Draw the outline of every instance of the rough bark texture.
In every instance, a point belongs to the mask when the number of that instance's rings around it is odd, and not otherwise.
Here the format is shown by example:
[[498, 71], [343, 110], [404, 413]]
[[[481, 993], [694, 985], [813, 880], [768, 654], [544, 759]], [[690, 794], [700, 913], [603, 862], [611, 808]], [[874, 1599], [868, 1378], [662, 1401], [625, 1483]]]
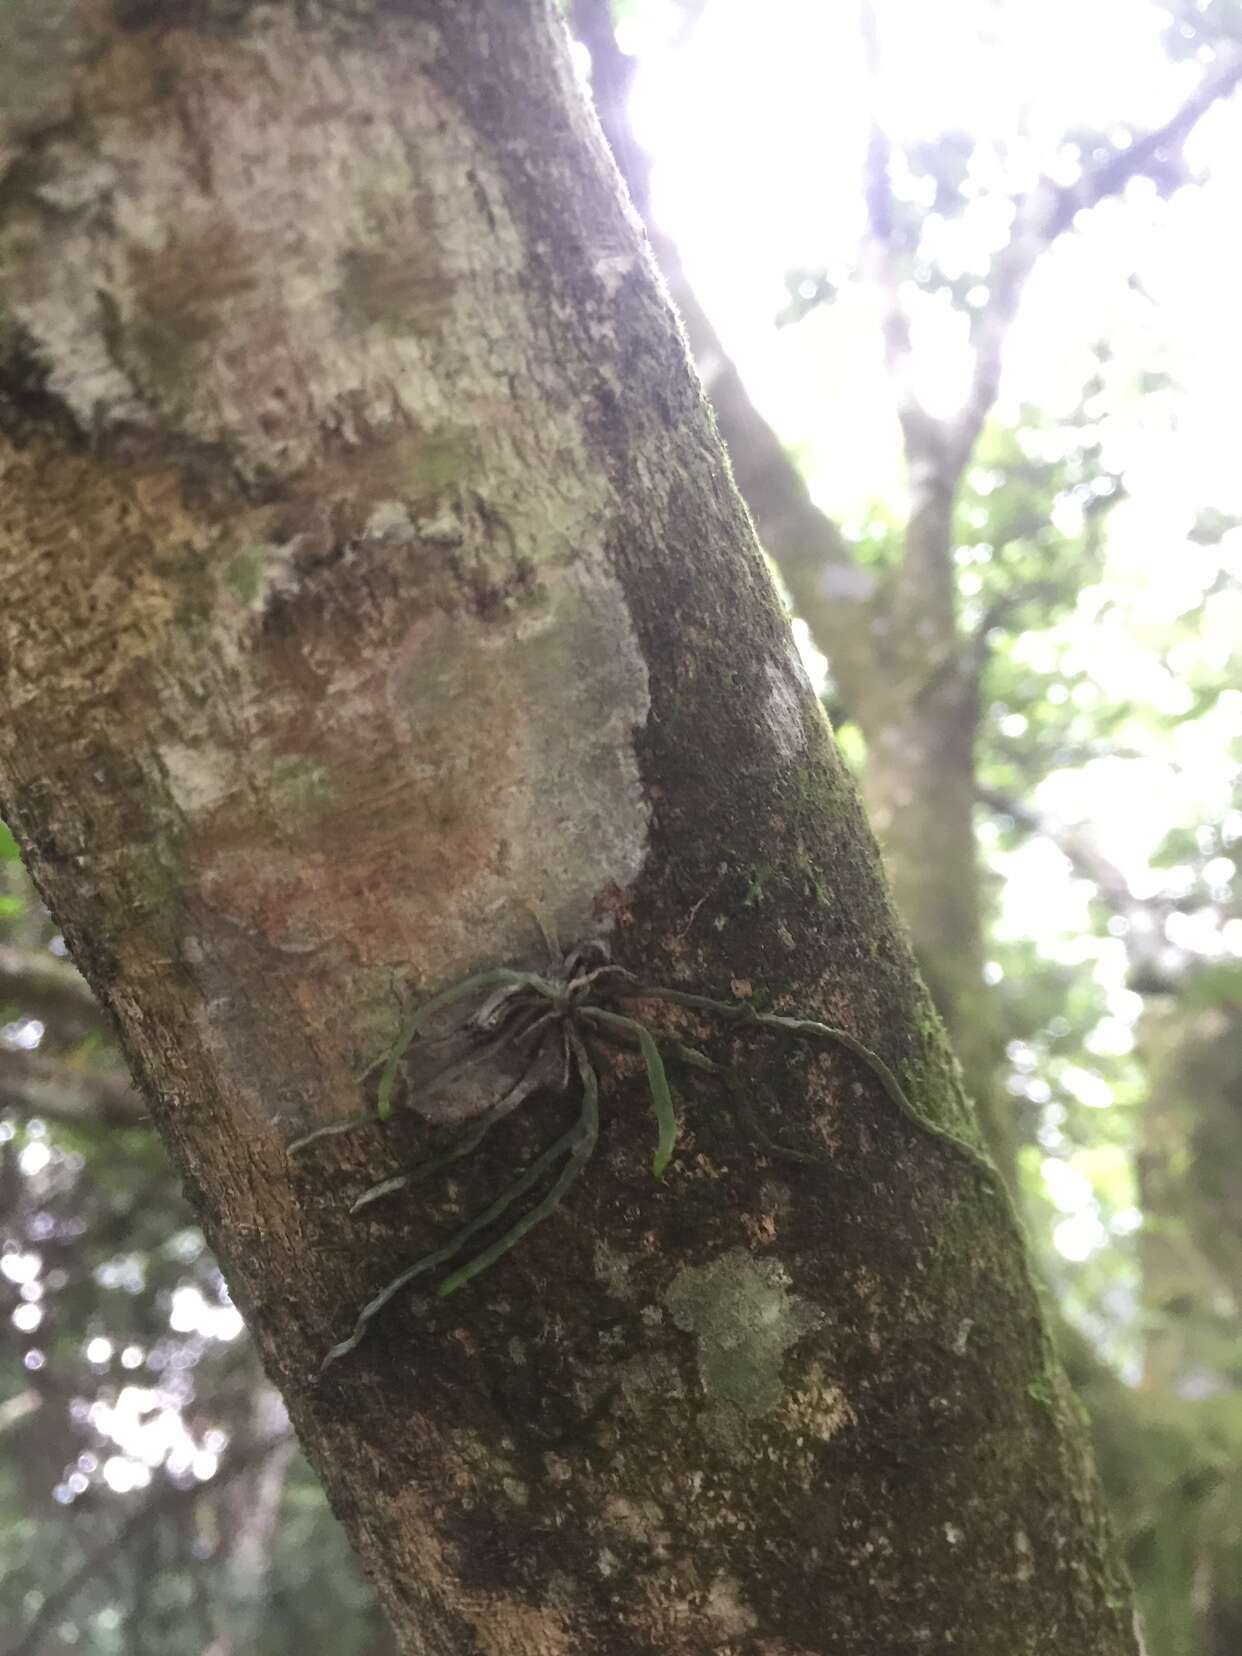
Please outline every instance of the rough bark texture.
[[[586, 1651], [1112, 1656], [1135, 1648], [1090, 1471], [1005, 1204], [965, 1159], [906, 1120], [848, 1056], [691, 1025], [696, 1038], [734, 1061], [781, 1134], [827, 1152], [820, 1167], [767, 1160], [722, 1111], [715, 1088], [682, 1075], [683, 1140], [667, 1180], [653, 1183], [644, 1090], [627, 1059], [608, 1067], [602, 1150], [563, 1211], [458, 1299], [397, 1301], [347, 1365], [317, 1370], [365, 1297], [500, 1182], [535, 1129], [523, 1120], [462, 1172], [456, 1192], [349, 1219], [349, 1198], [420, 1140], [418, 1125], [334, 1140], [291, 1168], [283, 1148], [296, 1133], [358, 1109], [357, 1071], [390, 1041], [401, 1003], [477, 967], [541, 962], [526, 901], [553, 917], [565, 941], [610, 932], [615, 955], [648, 979], [728, 995], [733, 984], [852, 1029], [896, 1069], [921, 1114], [969, 1133], [955, 1070], [892, 915], [869, 834], [799, 666], [674, 323], [598, 132], [579, 99], [549, 3], [371, 4], [34, 0], [0, 9], [0, 536], [3, 807], [87, 977], [110, 1010], [277, 1384], [409, 1651], [507, 1656]], [[480, 1107], [466, 1091], [440, 1102], [444, 1117]]]

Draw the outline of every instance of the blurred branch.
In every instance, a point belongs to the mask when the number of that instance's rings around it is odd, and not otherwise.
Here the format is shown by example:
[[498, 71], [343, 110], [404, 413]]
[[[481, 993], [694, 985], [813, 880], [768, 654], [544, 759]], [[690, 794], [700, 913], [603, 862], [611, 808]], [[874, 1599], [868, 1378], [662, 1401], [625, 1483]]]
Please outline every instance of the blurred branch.
[[41, 1408], [43, 1400], [39, 1391], [33, 1388], [28, 1388], [13, 1395], [0, 1404], [0, 1435], [15, 1427]]
[[1072, 224], [1077, 214], [1121, 193], [1131, 180], [1143, 176], [1168, 189], [1185, 140], [1203, 115], [1242, 81], [1242, 54], [1231, 54], [1205, 77], [1169, 121], [1112, 152], [1106, 160], [1086, 169], [1075, 183], [1061, 186], [1045, 175], [1026, 196], [1015, 201], [1015, 216], [1009, 239], [993, 260], [988, 279], [989, 300], [974, 316], [971, 329], [975, 360], [968, 400], [951, 428], [951, 450], [956, 476], [965, 465], [998, 394], [1004, 348], [1028, 279], [1039, 259]]
[[901, 298], [901, 245], [892, 180], [892, 146], [880, 114], [881, 58], [877, 20], [871, 0], [860, 0], [860, 22], [868, 91], [870, 129], [865, 163], [864, 194], [867, 218], [867, 263], [883, 302], [882, 334], [886, 366], [892, 384], [908, 462], [931, 461], [939, 472], [944, 465], [945, 432], [943, 426], [929, 415], [917, 397], [912, 369], [913, 351], [910, 319]]
[[981, 803], [1055, 846], [1078, 876], [1094, 885], [1097, 896], [1111, 914], [1125, 922], [1123, 934], [1128, 967], [1127, 980], [1130, 988], [1141, 993], [1167, 993], [1177, 989], [1182, 954], [1165, 940], [1165, 920], [1179, 905], [1162, 897], [1143, 899], [1136, 895], [1122, 871], [1101, 851], [1092, 838], [1081, 826], [1066, 824], [999, 790], [980, 785], [975, 792]]
[[1144, 905], [1134, 894], [1123, 874], [1098, 848], [1082, 828], [1064, 824], [1000, 790], [980, 786], [977, 791], [978, 799], [990, 809], [1011, 819], [1026, 830], [1049, 840], [1066, 858], [1075, 872], [1095, 885], [1102, 900], [1112, 912], [1128, 915], [1133, 908]]
[[36, 1115], [75, 1126], [92, 1125], [123, 1127], [150, 1125], [146, 1105], [127, 1078], [120, 1075], [82, 1068], [69, 1062], [18, 1049], [0, 1046], [0, 1108], [14, 1108], [24, 1115]]
[[279, 1436], [230, 1456], [224, 1467], [209, 1481], [184, 1489], [169, 1485], [151, 1497], [107, 1540], [90, 1552], [79, 1566], [45, 1599], [34, 1617], [17, 1641], [2, 1656], [38, 1656], [40, 1646], [57, 1621], [88, 1582], [159, 1519], [176, 1516], [205, 1494], [214, 1493], [234, 1478], [285, 1448], [291, 1435], [283, 1431]]
[[71, 964], [47, 951], [0, 945], [0, 1005], [13, 1005], [25, 1014], [39, 1017], [46, 1024], [69, 1021], [76, 1026], [86, 1025], [91, 1028], [107, 1027], [106, 1017], [85, 981]]

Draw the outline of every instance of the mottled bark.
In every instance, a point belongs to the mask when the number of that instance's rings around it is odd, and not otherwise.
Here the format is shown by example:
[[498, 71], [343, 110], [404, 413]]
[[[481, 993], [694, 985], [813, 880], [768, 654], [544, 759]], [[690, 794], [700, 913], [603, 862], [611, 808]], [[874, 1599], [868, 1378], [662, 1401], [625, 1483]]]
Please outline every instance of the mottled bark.
[[[803, 675], [668, 308], [594, 123], [580, 102], [551, 4], [62, 3], [0, 11], [0, 157], [0, 444], [4, 809], [79, 963], [110, 1012], [298, 1430], [410, 1651], [497, 1656], [593, 1651], [1112, 1656], [1135, 1648], [1081, 1436], [1047, 1343], [1008, 1206], [970, 1161], [906, 1119], [849, 1056], [682, 1019], [783, 1137], [824, 1153], [813, 1166], [768, 1158], [726, 1111], [715, 1083], [678, 1072], [684, 1136], [667, 1179], [653, 1182], [645, 1091], [628, 1057], [606, 1065], [602, 1150], [558, 1215], [457, 1299], [396, 1301], [355, 1355], [321, 1377], [318, 1361], [369, 1293], [497, 1185], [539, 1134], [538, 1107], [467, 1165], [452, 1190], [350, 1219], [350, 1197], [421, 1140], [418, 1123], [327, 1141], [291, 1167], [289, 1139], [359, 1108], [358, 1071], [390, 1041], [401, 1002], [480, 966], [540, 963], [528, 901], [570, 940], [608, 933], [616, 957], [651, 981], [756, 996], [846, 1025], [896, 1069], [921, 1115], [971, 1133], [953, 1064], [890, 908], [871, 839]], [[426, 1114], [467, 1116], [481, 1101], [461, 1089]]]

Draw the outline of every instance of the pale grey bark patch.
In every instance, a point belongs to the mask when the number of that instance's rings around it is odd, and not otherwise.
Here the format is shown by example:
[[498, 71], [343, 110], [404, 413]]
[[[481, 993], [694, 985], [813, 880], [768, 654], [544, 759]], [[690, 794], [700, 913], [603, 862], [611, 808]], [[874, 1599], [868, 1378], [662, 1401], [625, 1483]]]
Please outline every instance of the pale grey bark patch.
[[804, 756], [809, 743], [804, 711], [813, 696], [805, 668], [795, 646], [790, 642], [785, 653], [785, 662], [769, 661], [765, 671], [767, 692], [762, 713], [774, 747], [783, 759], [793, 761]]
[[224, 802], [237, 784], [236, 766], [228, 756], [177, 742], [167, 742], [160, 747], [159, 752], [174, 801], [180, 810], [188, 816], [195, 816], [213, 809]]
[[474, 865], [437, 921], [460, 959], [469, 958], [471, 938], [496, 937], [498, 961], [512, 947], [528, 951], [532, 924], [515, 899], [518, 892], [553, 920], [564, 945], [598, 930], [597, 899], [611, 885], [623, 890], [639, 874], [646, 852], [648, 811], [638, 770], [633, 733], [644, 724], [649, 703], [646, 671], [621, 592], [600, 567], [586, 573], [576, 565], [543, 571], [518, 625], [500, 629], [473, 615], [431, 616], [413, 624], [395, 660], [388, 688], [394, 723], [407, 734], [415, 777], [437, 797], [446, 822], [469, 810], [488, 819], [501, 856]]
[[800, 1386], [788, 1398], [787, 1415], [791, 1425], [798, 1433], [828, 1443], [842, 1431], [857, 1423], [857, 1415], [843, 1388], [830, 1379], [819, 1362], [813, 1361], [809, 1366]]
[[1014, 1532], [1014, 1551], [1017, 1562], [1015, 1569], [1015, 1579], [1023, 1584], [1029, 1581], [1035, 1573], [1034, 1560], [1034, 1550], [1029, 1537], [1023, 1529], [1019, 1528]]
[[[433, 131], [460, 133], [457, 167], [477, 171], [492, 208], [488, 237], [513, 249], [514, 232], [487, 186], [493, 166], [465, 126], [453, 120], [424, 72], [440, 48], [434, 28], [402, 31], [401, 49], [385, 60], [344, 43], [332, 55], [307, 51], [307, 31], [283, 8], [257, 13], [243, 43], [172, 31], [158, 54], [144, 42], [118, 43], [101, 71], [136, 82], [93, 127], [89, 168], [78, 138], [45, 151], [38, 194], [49, 201], [61, 173], [94, 182], [93, 197], [79, 200], [34, 257], [13, 261], [9, 303], [37, 338], [53, 343], [51, 385], [84, 425], [151, 418], [175, 404], [182, 433], [205, 443], [225, 440], [252, 471], [310, 463], [326, 426], [352, 441], [402, 418], [439, 424], [448, 416], [432, 361], [443, 328], [477, 331], [471, 266], [481, 230], [464, 198], [449, 208], [434, 178], [420, 176], [417, 160]], [[195, 58], [193, 117], [151, 143], [150, 110], [177, 99]], [[102, 220], [114, 241], [107, 305], [101, 308], [95, 241]], [[307, 214], [289, 206], [309, 173], [334, 210]], [[367, 119], [370, 108], [403, 109], [406, 125]], [[202, 59], [219, 59], [219, 74], [205, 72]], [[180, 205], [174, 222], [163, 209], [175, 197]]]
[[[432, 70], [447, 50], [435, 25], [412, 23], [393, 35], [390, 55], [340, 37], [329, 49], [289, 8], [256, 8], [243, 35], [221, 38], [191, 30], [114, 40], [106, 56], [86, 70], [117, 88], [86, 132], [53, 137], [44, 146], [24, 211], [8, 214], [0, 255], [6, 304], [47, 353], [50, 386], [88, 431], [125, 424], [165, 428], [171, 415], [181, 435], [202, 444], [226, 443], [239, 469], [254, 475], [288, 474], [318, 460], [324, 431], [356, 447], [387, 428], [422, 434], [468, 429], [477, 435], [477, 468], [493, 479], [556, 448], [556, 419], [535, 432], [497, 392], [507, 379], [520, 386], [546, 373], [547, 339], [533, 330], [522, 285], [531, 254], [510, 214], [496, 155], [451, 104]], [[45, 55], [22, 121], [0, 107], [0, 163], [6, 138], [63, 116], [84, 72], [66, 47], [64, 61]], [[11, 28], [17, 44], [39, 8], [25, 6]], [[302, 207], [307, 177], [315, 179], [317, 211]], [[38, 238], [23, 233], [26, 212], [41, 225]], [[100, 242], [108, 245], [107, 279], [100, 281]]]
[[824, 1316], [816, 1306], [789, 1293], [789, 1277], [782, 1264], [774, 1259], [757, 1260], [739, 1247], [705, 1267], [682, 1269], [664, 1296], [676, 1326], [696, 1336], [699, 1371], [705, 1391], [712, 1400], [732, 1404], [751, 1419], [776, 1410], [785, 1395], [781, 1364], [787, 1351], [821, 1324]]
[[714, 1580], [708, 1593], [705, 1609], [709, 1617], [718, 1624], [722, 1637], [731, 1640], [741, 1639], [759, 1627], [758, 1618], [741, 1597], [740, 1585], [734, 1577], [722, 1572]]
[[627, 1256], [609, 1246], [605, 1238], [599, 1237], [595, 1240], [594, 1259], [596, 1275], [610, 1293], [621, 1300], [629, 1296], [630, 1290], [629, 1276], [631, 1261]]

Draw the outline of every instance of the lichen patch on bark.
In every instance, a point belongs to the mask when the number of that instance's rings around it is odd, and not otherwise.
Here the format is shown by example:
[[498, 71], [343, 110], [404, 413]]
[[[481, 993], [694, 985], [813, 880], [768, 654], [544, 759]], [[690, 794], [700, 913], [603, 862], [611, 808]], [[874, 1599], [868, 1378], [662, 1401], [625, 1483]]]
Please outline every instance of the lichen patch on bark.
[[825, 1443], [829, 1442], [846, 1428], [856, 1423], [857, 1417], [843, 1388], [828, 1378], [821, 1363], [814, 1361], [809, 1366], [799, 1388], [790, 1394], [787, 1401], [788, 1418], [795, 1430]]
[[742, 1599], [740, 1585], [735, 1578], [723, 1572], [714, 1579], [708, 1592], [706, 1604], [707, 1614], [718, 1624], [722, 1639], [738, 1640], [753, 1632], [758, 1627], [758, 1618]]
[[788, 1273], [778, 1260], [753, 1258], [745, 1249], [733, 1249], [705, 1267], [686, 1267], [675, 1276], [664, 1297], [676, 1326], [695, 1335], [699, 1373], [708, 1398], [733, 1405], [749, 1418], [756, 1419], [778, 1408], [786, 1392], [781, 1367], [787, 1351], [821, 1324], [824, 1315], [812, 1304], [790, 1293]]
[[159, 751], [176, 806], [191, 818], [215, 809], [225, 801], [237, 785], [237, 770], [231, 755], [202, 750], [184, 743], [171, 741], [162, 745]]
[[775, 749], [784, 759], [795, 761], [802, 758], [807, 748], [807, 733], [804, 721], [810, 696], [806, 672], [791, 641], [784, 662], [771, 660], [766, 667], [767, 694], [763, 715]]
[[407, 743], [415, 773], [434, 801], [442, 825], [484, 837], [499, 854], [470, 863], [468, 877], [438, 891], [432, 867], [416, 879], [435, 925], [465, 953], [468, 936], [492, 935], [498, 960], [516, 946], [529, 953], [531, 922], [512, 901], [519, 890], [551, 918], [566, 943], [598, 930], [597, 898], [610, 883], [623, 890], [638, 876], [645, 854], [648, 810], [634, 752], [633, 731], [645, 721], [648, 702], [646, 675], [621, 593], [602, 571], [575, 564], [545, 569], [518, 625], [499, 629], [486, 617], [429, 618], [413, 625], [398, 650], [388, 686], [394, 722]]

